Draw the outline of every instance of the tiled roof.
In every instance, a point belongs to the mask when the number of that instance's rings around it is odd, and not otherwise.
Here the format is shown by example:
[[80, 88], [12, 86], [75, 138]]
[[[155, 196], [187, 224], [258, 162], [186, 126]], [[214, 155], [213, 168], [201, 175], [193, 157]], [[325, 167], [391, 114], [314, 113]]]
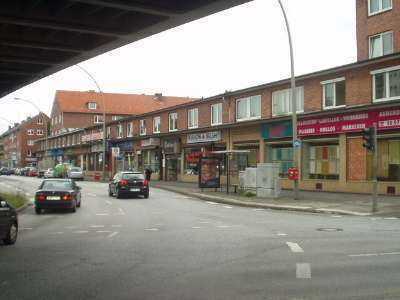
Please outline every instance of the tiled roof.
[[[157, 97], [154, 95], [146, 95], [107, 93], [99, 93], [92, 91], [88, 91], [84, 92], [80, 91], [72, 91], [58, 90], [56, 93], [55, 100], [58, 104], [60, 112], [93, 113], [103, 113], [103, 98], [104, 100], [107, 114], [125, 115], [140, 114], [186, 103], [195, 100], [194, 98], [165, 96]], [[93, 110], [88, 108], [88, 102], [97, 102], [97, 109]]]

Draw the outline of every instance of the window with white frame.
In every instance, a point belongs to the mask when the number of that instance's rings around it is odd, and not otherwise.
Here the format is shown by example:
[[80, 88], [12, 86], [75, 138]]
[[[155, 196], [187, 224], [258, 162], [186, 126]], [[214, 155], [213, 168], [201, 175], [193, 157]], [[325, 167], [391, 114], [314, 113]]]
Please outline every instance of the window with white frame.
[[95, 102], [89, 102], [88, 105], [88, 109], [92, 110], [96, 110], [97, 108], [97, 103]]
[[[272, 93], [272, 112], [273, 116], [287, 115], [292, 113], [292, 102], [291, 89], [282, 90], [276, 91]], [[304, 108], [304, 86], [296, 87], [295, 93], [296, 95], [296, 112], [299, 113], [303, 112]]]
[[161, 117], [159, 116], [153, 118], [153, 133], [160, 133], [161, 129]]
[[368, 13], [370, 16], [376, 14], [386, 11], [391, 10], [392, 8], [392, 0], [368, 0]]
[[37, 121], [37, 122], [38, 125], [42, 125], [43, 123], [43, 119], [42, 118], [38, 118]]
[[112, 121], [116, 121], [121, 119], [123, 117], [119, 116], [114, 116], [116, 115], [112, 116]]
[[178, 115], [175, 111], [174, 113], [170, 113], [169, 116], [169, 131], [177, 131], [178, 129], [177, 123], [178, 117]]
[[261, 95], [255, 95], [257, 96], [253, 96], [245, 98], [237, 99], [236, 102], [236, 117], [237, 121], [242, 121], [254, 119], [257, 119], [261, 117]]
[[211, 125], [213, 126], [222, 124], [222, 103], [219, 103], [211, 105]]
[[37, 129], [36, 132], [37, 135], [43, 135], [44, 134], [43, 129]]
[[146, 120], [143, 119], [141, 120], [140, 121], [139, 131], [140, 135], [146, 135]]
[[28, 135], [34, 135], [35, 133], [34, 129], [28, 129], [27, 132]]
[[110, 138], [111, 136], [111, 127], [107, 127], [107, 138]]
[[391, 100], [400, 99], [400, 65], [398, 66], [389, 68], [375, 71], [371, 72], [372, 76], [373, 84], [373, 98], [374, 102], [384, 101]]
[[198, 108], [188, 109], [188, 128], [191, 129], [198, 128]]
[[27, 145], [30, 146], [34, 146], [34, 140], [27, 140]]
[[27, 151], [27, 157], [31, 157], [32, 156], [32, 152], [29, 148]]
[[133, 127], [131, 122], [128, 122], [127, 125], [127, 137], [132, 137], [133, 135]]
[[390, 31], [371, 36], [369, 38], [369, 54], [370, 58], [381, 57], [379, 56], [387, 55], [393, 53], [393, 33], [394, 32]]
[[122, 124], [118, 124], [117, 127], [117, 136], [118, 138], [122, 138], [123, 136], [123, 128]]
[[345, 78], [343, 77], [339, 78], [322, 82], [321, 83], [323, 86], [323, 107], [326, 109], [344, 106], [345, 104]]
[[103, 116], [101, 115], [94, 115], [94, 124], [98, 124], [103, 122]]

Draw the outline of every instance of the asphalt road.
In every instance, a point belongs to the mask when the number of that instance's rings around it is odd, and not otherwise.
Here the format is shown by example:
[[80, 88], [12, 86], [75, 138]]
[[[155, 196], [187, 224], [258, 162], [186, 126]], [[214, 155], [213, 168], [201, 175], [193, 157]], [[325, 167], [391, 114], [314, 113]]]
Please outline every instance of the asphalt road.
[[[20, 237], [15, 246], [0, 246], [0, 299], [113, 299], [298, 299], [400, 299], [400, 219], [320, 215], [235, 207], [207, 202], [152, 188], [149, 199], [117, 199], [107, 197], [107, 184], [82, 182], [82, 206], [75, 214], [55, 212], [37, 216], [31, 207], [20, 214]], [[19, 188], [30, 195], [41, 181], [35, 178], [1, 176], [0, 181], [0, 190]], [[321, 228], [338, 229], [342, 231], [320, 231]]]

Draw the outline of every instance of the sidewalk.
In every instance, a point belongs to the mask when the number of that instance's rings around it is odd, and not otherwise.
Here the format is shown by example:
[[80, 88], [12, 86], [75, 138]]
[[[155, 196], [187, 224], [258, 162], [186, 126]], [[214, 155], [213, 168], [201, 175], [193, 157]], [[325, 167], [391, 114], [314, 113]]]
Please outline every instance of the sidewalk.
[[[218, 202], [228, 204], [259, 208], [264, 208], [320, 213], [327, 213], [348, 215], [365, 216], [371, 215], [371, 207], [372, 199], [371, 195], [340, 193], [316, 192], [300, 191], [300, 200], [293, 200], [292, 195], [292, 191], [283, 190], [281, 195], [278, 199], [266, 198], [248, 197], [233, 193], [233, 188], [229, 195], [224, 191], [214, 191], [214, 189], [205, 189], [201, 191], [196, 183], [170, 182], [158, 181], [151, 181], [151, 187], [167, 190], [202, 199], [208, 201]], [[390, 196], [379, 196], [378, 201], [378, 212], [373, 215], [382, 216], [400, 217], [400, 197]]]

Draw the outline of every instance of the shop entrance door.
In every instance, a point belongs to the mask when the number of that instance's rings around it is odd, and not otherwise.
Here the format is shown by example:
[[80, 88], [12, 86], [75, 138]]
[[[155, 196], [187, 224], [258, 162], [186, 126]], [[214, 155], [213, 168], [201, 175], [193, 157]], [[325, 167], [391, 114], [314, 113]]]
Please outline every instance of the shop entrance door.
[[175, 181], [177, 180], [178, 160], [175, 158], [168, 158], [166, 161], [166, 181]]

